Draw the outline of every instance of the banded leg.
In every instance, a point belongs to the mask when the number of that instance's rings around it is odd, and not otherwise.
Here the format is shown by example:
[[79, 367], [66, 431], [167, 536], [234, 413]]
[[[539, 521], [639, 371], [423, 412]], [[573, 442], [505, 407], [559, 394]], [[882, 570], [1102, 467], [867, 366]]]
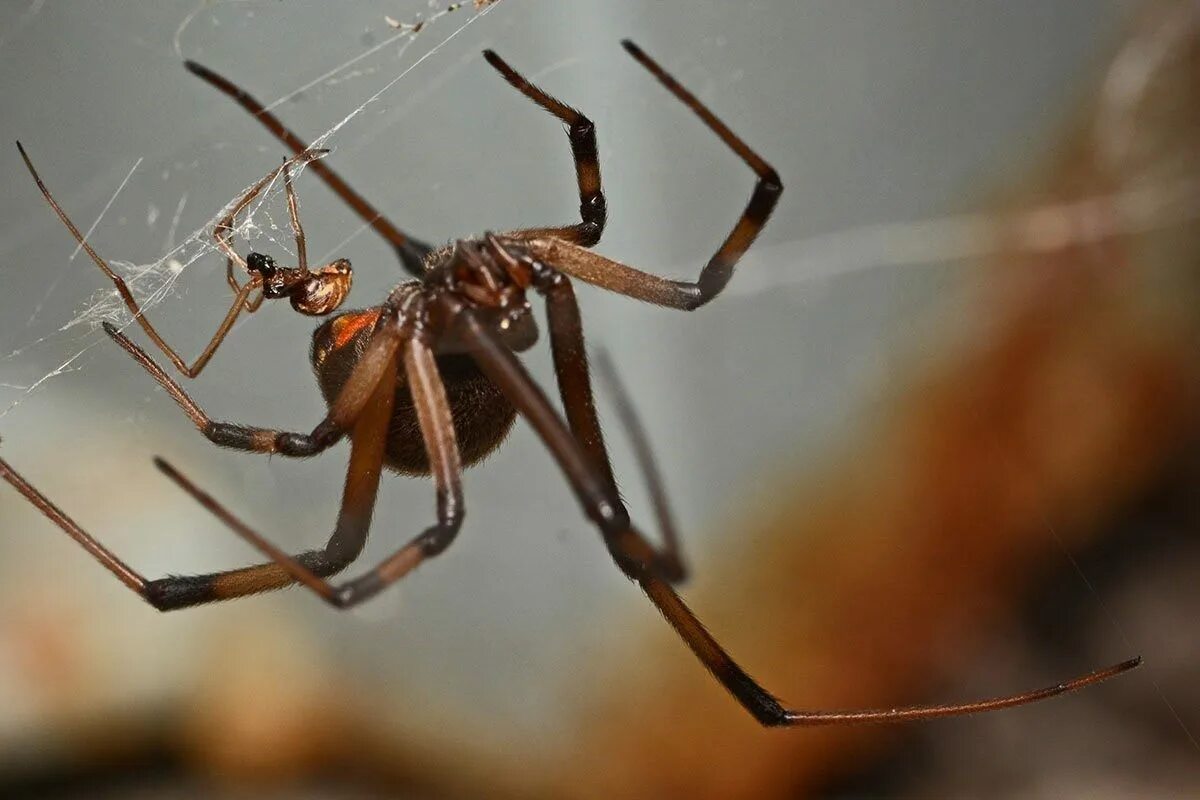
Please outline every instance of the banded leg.
[[[369, 226], [392, 246], [405, 270], [416, 278], [424, 274], [424, 258], [432, 250], [430, 246], [413, 238], [401, 231], [386, 217], [354, 190], [322, 160], [311, 164], [311, 170]], [[191, 60], [184, 62], [189, 71], [232, 99], [255, 118], [273, 135], [294, 153], [298, 155], [308, 150], [308, 145], [256, 99], [224, 77]]]
[[[333, 606], [343, 609], [363, 602], [406, 575], [425, 560], [444, 551], [456, 536], [464, 516], [461, 477], [462, 470], [449, 406], [432, 351], [424, 341], [413, 339], [406, 344], [404, 355], [405, 368], [436, 487], [436, 522], [377, 567], [361, 576], [340, 585], [333, 585], [301, 561], [288, 555], [236, 517], [217, 501], [160, 458], [155, 462], [166, 474], [236, 533], [273, 559], [297, 581], [304, 584]], [[387, 422], [390, 418], [393, 392], [389, 389], [385, 399], [381, 386], [364, 416], [386, 414], [376, 432], [379, 449], [372, 462], [363, 466], [364, 470], [374, 469], [376, 476], [382, 462]], [[357, 478], [353, 463], [347, 485]]]
[[515, 89], [568, 126], [568, 135], [576, 172], [580, 203], [581, 222], [574, 225], [547, 228], [525, 229], [507, 235], [519, 238], [536, 238], [551, 237], [571, 242], [584, 247], [593, 246], [600, 241], [607, 218], [606, 202], [601, 186], [601, 179], [595, 127], [591, 120], [572, 107], [563, 103], [531, 83], [511, 67], [492, 50], [484, 50], [484, 57]]
[[233, 303], [208, 344], [192, 364], [188, 365], [178, 353], [163, 339], [143, 312], [123, 278], [113, 271], [84, 238], [77, 228], [48, 190], [20, 142], [17, 146], [26, 166], [44, 197], [75, 239], [97, 266], [112, 282], [134, 319], [147, 335], [181, 373], [192, 379], [202, 371], [226, 336], [243, 309], [247, 307], [250, 294], [261, 285], [261, 279], [256, 277], [239, 287]]
[[529, 241], [529, 247], [539, 259], [581, 280], [640, 300], [683, 310], [692, 310], [705, 304], [719, 294], [731, 278], [735, 265], [766, 224], [783, 190], [781, 181], [776, 171], [752, 150], [693, 95], [630, 40], [621, 43], [629, 53], [658, 79], [672, 94], [689, 108], [754, 171], [758, 178], [754, 191], [742, 214], [722, 244], [706, 264], [696, 282], [669, 280], [592, 253], [568, 241], [557, 241], [552, 237], [543, 237]]
[[622, 571], [639, 585], [696, 656], [741, 705], [764, 726], [811, 726], [835, 724], [903, 721], [960, 715], [1017, 706], [1072, 691], [1107, 679], [1138, 666], [1140, 657], [1048, 687], [1014, 695], [964, 703], [882, 709], [835, 711], [789, 710], [754, 680], [722, 648], [673, 589], [655, 570], [656, 551], [633, 526], [605, 476], [599, 471], [518, 360], [472, 312], [459, 308], [452, 311], [482, 371], [499, 386], [540, 436], [562, 469], [588, 517], [599, 529], [611, 554]]
[[377, 324], [376, 331], [339, 395], [331, 406], [328, 414], [309, 434], [249, 426], [212, 420], [187, 392], [139, 347], [109, 322], [103, 323], [104, 331], [151, 375], [192, 421], [204, 436], [216, 445], [232, 449], [293, 457], [313, 456], [331, 447], [345, 434], [366, 404], [388, 362], [393, 360], [400, 341], [394, 312], [385, 312]]
[[[539, 288], [546, 298], [551, 347], [558, 385], [567, 419], [575, 438], [592, 460], [594, 466], [609, 483], [613, 495], [618, 496], [617, 489], [594, 401], [579, 309], [571, 283], [565, 276], [553, 272], [546, 284]], [[686, 576], [677, 533], [658, 471], [647, 443], [646, 435], [614, 370], [605, 362], [605, 371], [617, 397], [618, 410], [623, 424], [633, 441], [636, 455], [650, 493], [664, 546], [655, 555], [655, 571], [671, 583], [682, 582]]]
[[[325, 548], [300, 554], [294, 559], [316, 575], [327, 576], [341, 571], [359, 555], [365, 543], [379, 477], [379, 455], [386, 439], [386, 418], [380, 423], [378, 410], [368, 411], [371, 399], [387, 388], [387, 418], [395, 385], [395, 355], [400, 338], [395, 312], [385, 312], [373, 337], [327, 417], [310, 436], [211, 422], [181, 388], [137, 346], [109, 325], [106, 331], [149, 371], [215, 444], [259, 452], [278, 452], [285, 455], [309, 455], [337, 441], [345, 429], [352, 428], [352, 448], [341, 514]], [[165, 611], [282, 588], [294, 582], [292, 575], [275, 562], [198, 576], [173, 576], [147, 581], [70, 518], [0, 458], [0, 475], [30, 502], [125, 584], [157, 609]]]
[[[70, 517], [32, 485], [5, 460], [0, 459], [0, 477], [10, 484], [38, 510], [81, 546], [125, 585], [158, 610], [167, 611], [278, 589], [293, 583], [291, 576], [276, 564], [271, 563], [197, 576], [171, 576], [149, 581], [87, 532]], [[306, 552], [295, 557], [316, 574], [331, 575], [345, 568], [360, 552], [366, 540], [356, 541], [353, 537], [356, 531], [336, 531], [324, 550]]]

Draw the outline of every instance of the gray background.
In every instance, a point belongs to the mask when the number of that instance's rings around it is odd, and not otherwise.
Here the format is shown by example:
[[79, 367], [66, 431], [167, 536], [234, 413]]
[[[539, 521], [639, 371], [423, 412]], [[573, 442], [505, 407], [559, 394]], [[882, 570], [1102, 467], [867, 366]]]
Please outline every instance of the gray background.
[[[508, 88], [478, 56], [488, 46], [597, 122], [610, 219], [601, 252], [673, 276], [693, 275], [726, 233], [753, 185], [750, 172], [625, 55], [616, 42], [632, 36], [702, 97], [781, 173], [787, 188], [777, 213], [720, 301], [692, 316], [661, 310], [581, 289], [589, 340], [610, 350], [652, 434], [703, 588], [706, 557], [754, 558], [755, 541], [721, 525], [733, 504], [779, 466], [802, 467], [840, 445], [881, 401], [904, 353], [935, 346], [958, 285], [958, 264], [878, 268], [852, 260], [822, 272], [803, 259], [812, 237], [869, 223], [915, 220], [981, 206], [1024, 155], [1041, 150], [1077, 109], [1077, 91], [1110, 52], [1131, 2], [619, 2], [505, 0], [424, 61], [333, 137], [331, 164], [402, 227], [434, 243], [479, 231], [572, 220], [577, 206], [567, 144], [559, 126]], [[163, 256], [173, 212], [186, 194], [179, 233], [197, 231], [220, 207], [276, 163], [282, 150], [239, 109], [184, 71], [173, 43], [177, 30], [181, 52], [227, 75], [265, 101], [283, 96], [394, 35], [381, 15], [410, 20], [424, 3], [387, 3], [223, 3], [6, 4], [0, 35], [0, 385], [0, 430], [5, 456], [147, 575], [245, 564], [251, 553], [152, 471], [150, 455], [165, 454], [277, 541], [297, 550], [318, 543], [335, 515], [346, 451], [303, 464], [216, 452], [134, 364], [87, 325], [59, 331], [105, 282], [84, 257], [67, 262], [74, 244], [38, 195], [10, 142], [19, 137], [76, 223], [88, 229], [137, 158], [142, 163], [90, 239], [107, 258], [148, 265]], [[474, 706], [491, 723], [472, 738], [554, 740], [559, 704], [574, 698], [566, 668], [622, 640], [633, 624], [655, 624], [653, 613], [619, 576], [531, 431], [518, 424], [509, 444], [467, 478], [468, 522], [455, 548], [403, 585], [355, 613], [340, 617], [299, 592], [161, 618], [144, 607], [6, 489], [0, 492], [0, 577], [26, 601], [75, 608], [105, 630], [97, 652], [129, 699], [171, 693], [175, 666], [204, 654], [204, 634], [248, 620], [300, 629], [311, 646], [296, 655], [344, 666], [382, 690], [379, 702], [407, 729]], [[324, 411], [306, 360], [310, 321], [271, 306], [238, 327], [201, 379], [188, 386], [217, 418], [307, 429]], [[325, 131], [470, 18], [467, 9], [440, 20], [403, 53], [389, 45], [283, 105], [278, 112], [305, 136]], [[151, 318], [186, 355], [199, 351], [228, 303], [219, 258], [211, 255], [188, 269]], [[425, 526], [433, 497], [420, 481], [386, 479], [366, 564]], [[297, 184], [312, 255], [324, 255], [359, 225], [312, 177]], [[369, 305], [402, 276], [388, 248], [364, 233], [337, 250], [357, 268], [352, 305]], [[0, 663], [0, 733], [25, 731], [38, 713]], [[636, 515], [647, 509], [626, 447], [615, 429], [609, 434]], [[88, 352], [30, 396], [22, 390], [87, 346]], [[527, 359], [536, 376], [549, 380], [548, 357], [542, 349]], [[121, 652], [155, 653], [132, 666]]]

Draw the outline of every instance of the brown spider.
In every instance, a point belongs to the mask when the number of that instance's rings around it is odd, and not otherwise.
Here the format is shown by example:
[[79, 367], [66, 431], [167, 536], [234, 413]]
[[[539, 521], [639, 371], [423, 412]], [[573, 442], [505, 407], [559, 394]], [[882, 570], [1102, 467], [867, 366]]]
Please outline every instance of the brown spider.
[[[763, 227], [783, 190], [778, 174], [639, 47], [625, 40], [625, 49], [747, 163], [759, 178], [747, 207], [695, 282], [667, 280], [592, 253], [606, 220], [594, 126], [588, 118], [534, 86], [490, 50], [483, 56], [515, 89], [566, 124], [577, 175], [581, 221], [572, 225], [486, 234], [433, 249], [402, 233], [317, 158], [326, 151], [314, 151], [248, 94], [206, 68], [188, 61], [188, 69], [241, 104], [296, 154], [249, 189], [214, 227], [213, 236], [227, 258], [226, 276], [236, 298], [209, 344], [190, 367], [159, 336], [122, 281], [86, 242], [42, 182], [22, 147], [21, 154], [46, 199], [99, 268], [111, 279], [140, 326], [183, 375], [199, 375], [241, 312], [254, 313], [265, 299], [286, 297], [300, 314], [323, 316], [338, 308], [351, 287], [350, 263], [343, 259], [310, 271], [291, 181], [291, 167], [305, 163], [395, 248], [404, 267], [416, 278], [397, 285], [380, 306], [337, 314], [314, 332], [311, 361], [330, 413], [308, 434], [213, 421], [141, 348], [108, 323], [104, 330], [158, 381], [210, 441], [225, 448], [295, 457], [315, 456], [348, 435], [352, 448], [338, 520], [325, 548], [292, 556], [277, 548], [160, 458], [157, 466], [219, 519], [271, 559], [269, 563], [212, 574], [145, 579], [108, 550], [0, 459], [0, 475], [147, 603], [164, 611], [302, 584], [332, 605], [344, 609], [371, 597], [450, 545], [464, 520], [460, 473], [498, 446], [520, 412], [553, 455], [619, 568], [642, 588], [702, 663], [762, 725], [785, 726], [922, 719], [1016, 706], [1093, 684], [1137, 666], [1138, 658], [1040, 690], [968, 703], [852, 711], [799, 711], [787, 709], [740, 668], [702, 625], [672, 588], [686, 573], [670, 526], [659, 550], [634, 527], [618, 494], [593, 401], [580, 317], [570, 276], [648, 303], [693, 310], [721, 293], [736, 263]], [[326, 579], [349, 565], [364, 548], [383, 465], [402, 474], [433, 476], [438, 520], [376, 568], [337, 586]], [[299, 266], [288, 270], [261, 253], [242, 258], [230, 243], [235, 218], [279, 175], [283, 176]], [[552, 351], [565, 422], [513, 353], [532, 347], [537, 333], [526, 293], [531, 289], [545, 298]], [[249, 276], [243, 285], [234, 280], [234, 263]]]

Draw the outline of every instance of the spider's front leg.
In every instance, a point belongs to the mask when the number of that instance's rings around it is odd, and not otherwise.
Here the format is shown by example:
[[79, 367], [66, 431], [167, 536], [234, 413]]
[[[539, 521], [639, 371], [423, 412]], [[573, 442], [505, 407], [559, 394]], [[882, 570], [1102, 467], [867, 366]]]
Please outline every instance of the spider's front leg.
[[595, 127], [591, 120], [579, 111], [555, 98], [530, 82], [510, 66], [492, 50], [484, 50], [484, 57], [515, 89], [554, 116], [566, 126], [576, 172], [581, 222], [574, 225], [519, 230], [508, 235], [525, 239], [549, 237], [587, 247], [593, 246], [600, 241], [607, 219], [606, 200], [602, 190], [599, 159]]
[[571, 241], [550, 235], [532, 239], [527, 244], [538, 258], [581, 280], [630, 297], [663, 306], [685, 310], [693, 310], [709, 302], [721, 292], [732, 277], [734, 267], [765, 226], [783, 191], [782, 181], [776, 170], [755, 152], [697, 98], [633, 42], [626, 40], [621, 43], [627, 51], [679, 100], [690, 109], [737, 155], [753, 170], [757, 179], [752, 195], [739, 218], [724, 240], [702, 269], [696, 281], [670, 280], [595, 254]]

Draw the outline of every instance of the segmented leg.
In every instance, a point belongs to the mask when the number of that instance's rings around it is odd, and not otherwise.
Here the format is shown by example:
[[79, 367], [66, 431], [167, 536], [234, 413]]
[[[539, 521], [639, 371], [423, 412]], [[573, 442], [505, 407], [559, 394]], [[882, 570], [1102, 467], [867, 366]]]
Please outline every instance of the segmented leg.
[[[433, 353], [426, 343], [414, 338], [406, 344], [404, 352], [405, 369], [436, 487], [436, 522], [377, 567], [359, 577], [338, 585], [332, 584], [301, 561], [290, 556], [236, 517], [217, 501], [160, 458], [155, 462], [167, 475], [235, 532], [270, 557], [295, 580], [307, 586], [330, 604], [340, 608], [350, 607], [368, 599], [409, 573], [425, 560], [442, 552], [455, 538], [463, 520], [464, 508], [461, 485], [461, 465], [449, 406]], [[379, 449], [360, 464], [352, 463], [348, 485], [361, 473], [378, 473], [381, 466], [394, 393], [390, 386], [381, 383], [359, 422], [366, 426], [368, 418], [381, 417], [373, 433]], [[355, 503], [356, 512], [369, 520], [373, 499], [371, 506], [361, 501]], [[356, 425], [355, 438], [359, 442], [359, 431]], [[363, 440], [364, 454], [369, 443]]]
[[640, 300], [678, 309], [692, 310], [705, 304], [718, 295], [732, 277], [734, 267], [765, 225], [773, 210], [783, 189], [778, 173], [752, 150], [693, 95], [630, 40], [621, 43], [629, 53], [658, 79], [672, 94], [689, 108], [754, 171], [758, 178], [754, 191], [741, 216], [722, 244], [706, 264], [696, 282], [671, 280], [654, 275], [593, 253], [571, 242], [548, 236], [532, 238], [528, 246], [539, 259], [581, 280]]
[[[424, 274], [424, 258], [433, 248], [402, 232], [386, 217], [354, 190], [322, 160], [311, 164], [311, 170], [368, 225], [392, 246], [406, 271], [417, 278]], [[191, 60], [184, 63], [188, 70], [218, 90], [230, 97], [262, 124], [272, 134], [295, 154], [304, 153], [309, 146], [257, 100], [227, 79]]]
[[[310, 434], [297, 434], [212, 422], [174, 381], [138, 347], [111, 326], [106, 326], [108, 333], [145, 367], [212, 441], [224, 446], [259, 452], [276, 452], [286, 455], [310, 455], [336, 442], [347, 429], [351, 431], [352, 448], [341, 510], [336, 526], [324, 549], [295, 555], [294, 560], [315, 575], [327, 576], [341, 571], [359, 555], [365, 543], [378, 485], [381, 461], [395, 388], [395, 363], [400, 333], [396, 312], [385, 308], [369, 344], [324, 421]], [[294, 582], [293, 574], [275, 562], [198, 576], [173, 576], [147, 581], [70, 518], [0, 458], [0, 475], [34, 506], [83, 547], [122, 582], [160, 610], [170, 610], [282, 588]]]
[[1025, 704], [1092, 685], [1138, 666], [1137, 658], [1051, 686], [1018, 694], [965, 703], [883, 709], [835, 711], [805, 711], [788, 709], [754, 680], [726, 652], [658, 572], [656, 565], [658, 555], [652, 545], [633, 527], [607, 477], [596, 466], [518, 360], [483, 321], [461, 306], [451, 312], [459, 326], [458, 334], [469, 346], [482, 371], [505, 392], [515, 407], [526, 418], [554, 456], [587, 515], [598, 528], [614, 560], [626, 575], [638, 583], [695, 655], [747, 711], [765, 726], [812, 726], [848, 723], [893, 722], [969, 714]]
[[[72, 538], [124, 584], [161, 612], [279, 589], [292, 583], [292, 577], [276, 564], [271, 563], [197, 576], [171, 576], [149, 581], [88, 533], [4, 460], [0, 458], [0, 475], [45, 516]], [[323, 575], [334, 574], [347, 566], [361, 550], [366, 537], [359, 541], [352, 538], [356, 531], [336, 531], [324, 550], [304, 552], [295, 558], [315, 573]]]
[[[17, 145], [24, 162], [44, 197], [79, 244], [104, 274], [111, 280], [129, 311], [147, 335], [181, 373], [190, 378], [197, 377], [223, 341], [242, 310], [262, 302], [249, 300], [250, 295], [261, 285], [261, 277], [255, 276], [243, 286], [237, 286], [235, 299], [208, 344], [194, 362], [190, 365], [164, 340], [145, 315], [123, 279], [96, 253], [48, 190], [20, 142]], [[239, 263], [244, 267], [246, 263], [224, 242], [227, 255], [237, 258]], [[259, 191], [278, 171], [272, 171], [253, 191]], [[223, 243], [218, 236], [218, 245]]]
[[484, 57], [504, 78], [513, 87], [566, 125], [576, 171], [580, 203], [581, 223], [558, 227], [525, 229], [508, 235], [524, 238], [554, 237], [586, 247], [599, 243], [606, 221], [606, 201], [602, 191], [600, 170], [595, 128], [591, 120], [575, 109], [563, 103], [531, 83], [511, 67], [492, 50], [484, 50]]
[[[552, 353], [558, 385], [567, 419], [574, 437], [591, 458], [595, 469], [608, 481], [613, 496], [618, 498], [617, 489], [594, 401], [579, 309], [571, 283], [565, 276], [555, 274], [539, 289], [546, 299]], [[614, 387], [622, 421], [634, 442], [635, 451], [650, 491], [664, 545], [655, 558], [655, 567], [660, 576], [673, 583], [681, 582], [686, 576], [677, 533], [665, 494], [643, 430], [621, 385], [610, 367], [608, 380]]]
[[332, 446], [344, 435], [361, 411], [378, 381], [381, 371], [394, 356], [400, 341], [393, 312], [385, 312], [377, 324], [376, 332], [327, 415], [309, 434], [215, 421], [144, 351], [110, 323], [102, 323], [106, 333], [149, 373], [188, 416], [205, 437], [219, 446], [240, 450], [296, 457], [306, 457], [315, 455]]

